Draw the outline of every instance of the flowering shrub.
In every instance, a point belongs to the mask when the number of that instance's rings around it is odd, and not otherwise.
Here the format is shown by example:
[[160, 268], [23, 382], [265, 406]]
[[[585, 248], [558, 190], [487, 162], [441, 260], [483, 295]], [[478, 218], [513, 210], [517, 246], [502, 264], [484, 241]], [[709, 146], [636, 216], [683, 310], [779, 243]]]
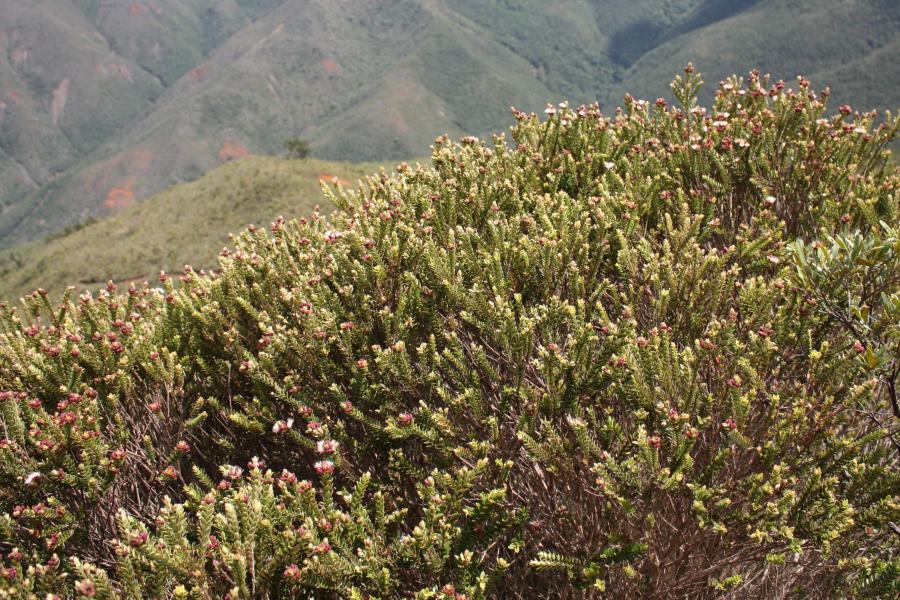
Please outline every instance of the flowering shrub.
[[367, 179], [358, 192], [334, 191], [340, 212], [244, 232], [213, 274], [185, 270], [178, 284], [163, 273], [160, 289], [115, 290], [54, 306], [40, 292], [28, 298], [27, 315], [5, 308], [2, 317], [0, 499], [3, 564], [0, 597], [345, 598], [828, 597], [895, 597], [900, 579], [900, 416], [896, 392], [900, 361], [900, 176], [886, 161], [900, 122], [842, 107], [834, 117], [802, 77], [795, 90], [755, 74], [721, 83], [711, 110], [696, 105], [699, 78], [690, 69], [672, 85], [677, 105], [626, 98], [623, 110], [604, 116], [597, 106], [548, 106], [546, 120], [516, 111], [511, 142], [437, 139], [430, 166], [407, 166]]

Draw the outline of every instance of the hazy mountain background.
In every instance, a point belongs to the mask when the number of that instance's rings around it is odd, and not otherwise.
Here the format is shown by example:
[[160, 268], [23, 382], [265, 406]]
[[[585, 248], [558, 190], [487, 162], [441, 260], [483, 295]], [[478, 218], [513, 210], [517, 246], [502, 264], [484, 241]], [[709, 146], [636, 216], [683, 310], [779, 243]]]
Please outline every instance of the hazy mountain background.
[[[392, 161], [425, 154], [436, 135], [487, 134], [509, 126], [508, 106], [537, 111], [549, 101], [601, 102], [611, 109], [625, 91], [650, 99], [667, 93], [667, 81], [691, 60], [710, 82], [757, 67], [787, 80], [803, 72], [817, 85], [831, 85], [835, 103], [850, 102], [857, 108], [900, 108], [900, 3], [896, 0], [311, 0], [0, 0], [0, 249], [28, 243], [3, 255], [2, 270], [21, 277], [5, 289], [18, 291], [40, 280], [25, 276], [42, 238], [82, 223], [124, 209], [173, 184], [195, 180], [221, 164], [251, 154], [277, 154], [286, 137], [308, 138], [316, 158], [338, 161]], [[190, 212], [158, 200], [152, 206], [168, 206], [165, 218], [150, 218], [143, 227], [166, 227], [203, 210], [232, 210], [215, 202], [224, 193], [206, 179], [203, 198]], [[247, 211], [234, 214], [270, 218], [269, 205], [249, 203]], [[320, 170], [352, 172], [349, 166], [333, 165], [301, 172], [313, 184]], [[78, 231], [82, 245], [101, 237], [92, 226]], [[118, 215], [120, 225], [141, 212], [131, 209]], [[278, 168], [258, 169], [266, 178]]]

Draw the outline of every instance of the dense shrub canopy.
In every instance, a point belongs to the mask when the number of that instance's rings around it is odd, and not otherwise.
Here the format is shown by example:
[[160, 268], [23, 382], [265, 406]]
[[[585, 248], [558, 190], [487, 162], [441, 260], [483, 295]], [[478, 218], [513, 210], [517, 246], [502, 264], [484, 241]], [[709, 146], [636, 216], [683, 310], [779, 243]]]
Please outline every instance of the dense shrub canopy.
[[790, 88], [754, 74], [720, 83], [713, 108], [696, 106], [697, 76], [689, 69], [673, 83], [674, 106], [626, 98], [624, 108], [605, 116], [597, 106], [548, 106], [546, 119], [516, 111], [512, 139], [436, 141], [430, 166], [399, 165], [396, 174], [370, 177], [357, 192], [334, 192], [340, 212], [242, 233], [213, 274], [186, 269], [179, 282], [161, 274], [161, 286], [88, 294], [54, 305], [40, 291], [26, 299], [26, 311], [3, 309], [0, 336], [0, 547], [3, 557], [0, 597], [25, 598], [473, 598], [891, 597], [900, 590], [900, 419], [896, 391], [900, 352], [900, 176], [887, 165], [887, 148], [899, 123], [843, 107], [833, 116], [803, 78]]

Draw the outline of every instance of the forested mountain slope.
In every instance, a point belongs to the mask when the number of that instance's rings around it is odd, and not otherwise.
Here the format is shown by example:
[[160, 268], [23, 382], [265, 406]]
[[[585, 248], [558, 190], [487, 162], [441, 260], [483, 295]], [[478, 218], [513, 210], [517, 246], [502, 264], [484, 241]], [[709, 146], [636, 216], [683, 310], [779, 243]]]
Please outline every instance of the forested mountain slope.
[[0, 247], [29, 240], [139, 200], [174, 183], [192, 180], [226, 160], [249, 153], [274, 154], [291, 135], [310, 139], [315, 155], [334, 160], [390, 160], [423, 155], [436, 135], [486, 134], [504, 128], [509, 105], [538, 111], [548, 99], [619, 104], [624, 90], [651, 98], [669, 93], [662, 81], [691, 59], [711, 82], [755, 67], [787, 80], [801, 73], [832, 85], [836, 101], [853, 100], [863, 108], [895, 109], [900, 103], [900, 67], [894, 58], [900, 49], [900, 3], [888, 0], [568, 0], [550, 3], [533, 0], [223, 0], [132, 0], [124, 3], [93, 0], [0, 0]]

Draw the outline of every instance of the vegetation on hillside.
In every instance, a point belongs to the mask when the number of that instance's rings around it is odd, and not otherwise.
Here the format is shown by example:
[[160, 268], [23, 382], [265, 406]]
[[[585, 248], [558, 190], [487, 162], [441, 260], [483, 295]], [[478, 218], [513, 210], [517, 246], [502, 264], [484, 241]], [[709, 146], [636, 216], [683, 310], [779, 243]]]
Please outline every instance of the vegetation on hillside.
[[[68, 220], [60, 222], [50, 214], [30, 214], [45, 196], [61, 193], [59, 187], [45, 188], [58, 174], [84, 162], [83, 158], [118, 137], [152, 108], [167, 89], [230, 37], [272, 8], [278, 0], [164, 0], [124, 2], [100, 2], [96, 0], [0, 0], [0, 157], [9, 156], [13, 162], [0, 161], [0, 182], [14, 178], [19, 186], [0, 186], [0, 208], [6, 209], [0, 222], [0, 238], [33, 239], [35, 232], [51, 231], [83, 218], [84, 202], [66, 206]], [[119, 182], [98, 190], [96, 184], [69, 177], [65, 183], [70, 186], [82, 185], [78, 193], [91, 196], [91, 209], [101, 208], [105, 193]], [[16, 225], [31, 218], [39, 227], [23, 238], [15, 230]], [[119, 166], [114, 176], [120, 180], [134, 177]], [[36, 194], [23, 204], [29, 191]]]
[[723, 82], [710, 109], [697, 104], [698, 79], [691, 68], [673, 84], [674, 105], [628, 98], [621, 113], [603, 114], [597, 106], [549, 105], [546, 119], [517, 111], [511, 140], [437, 139], [430, 164], [368, 178], [359, 190], [332, 196], [341, 210], [242, 233], [214, 275], [188, 269], [159, 283], [73, 297], [56, 306], [36, 292], [22, 309], [0, 312], [0, 509], [1, 589], [12, 598], [405, 598], [469, 600], [480, 598], [895, 598], [900, 590], [900, 415], [896, 395], [900, 350], [900, 172], [885, 163], [900, 122], [840, 107], [833, 115], [804, 78], [788, 87], [757, 75]]
[[0, 185], [0, 207], [0, 248], [31, 240], [109, 211], [109, 193], [123, 190], [137, 201], [178, 182], [194, 180], [236, 152], [277, 155], [287, 134], [309, 139], [318, 157], [336, 160], [398, 160], [416, 156], [440, 133], [486, 135], [504, 126], [509, 105], [536, 111], [549, 99], [568, 98], [576, 102], [618, 103], [624, 91], [655, 98], [668, 93], [663, 81], [689, 59], [702, 66], [713, 82], [756, 65], [776, 78], [791, 78], [802, 72], [831, 83], [838, 103], [852, 101], [861, 108], [897, 109], [900, 99], [900, 2], [879, 0], [747, 0], [567, 0], [563, 2], [488, 0], [311, 1], [307, 0], [143, 0], [110, 3], [92, 0], [0, 0], [0, 120]]
[[331, 205], [322, 192], [322, 185], [333, 185], [335, 179], [345, 187], [378, 168], [375, 164], [352, 164], [313, 160], [289, 160], [272, 157], [249, 156], [225, 164], [192, 183], [179, 185], [105, 219], [89, 222], [47, 240], [17, 247], [0, 253], [0, 299], [12, 301], [41, 287], [56, 297], [69, 285], [76, 287], [76, 293], [85, 290], [96, 291], [109, 281], [138, 283], [155, 279], [160, 270], [180, 270], [187, 263], [199, 269], [215, 268], [217, 253], [230, 241], [229, 232], [238, 231], [251, 224], [263, 224], [280, 215], [291, 218], [310, 214], [317, 204], [330, 213]]

